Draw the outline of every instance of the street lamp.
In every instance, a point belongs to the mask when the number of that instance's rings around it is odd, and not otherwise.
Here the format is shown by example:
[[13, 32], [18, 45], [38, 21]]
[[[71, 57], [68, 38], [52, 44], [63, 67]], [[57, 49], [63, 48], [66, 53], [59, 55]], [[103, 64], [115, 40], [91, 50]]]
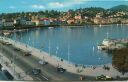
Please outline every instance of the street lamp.
[[49, 42], [49, 54], [51, 57], [50, 50], [50, 39]]

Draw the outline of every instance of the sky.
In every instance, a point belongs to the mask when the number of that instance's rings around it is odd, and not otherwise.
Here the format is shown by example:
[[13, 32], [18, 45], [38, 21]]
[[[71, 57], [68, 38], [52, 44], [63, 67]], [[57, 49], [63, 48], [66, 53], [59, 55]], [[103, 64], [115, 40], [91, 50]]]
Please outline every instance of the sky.
[[20, 12], [36, 11], [50, 10], [54, 9], [55, 10], [65, 11], [71, 9], [85, 8], [88, 7], [102, 7], [107, 9], [113, 7], [113, 6], [122, 5], [126, 5], [128, 4], [128, 0], [0, 0], [0, 13], [5, 13]]

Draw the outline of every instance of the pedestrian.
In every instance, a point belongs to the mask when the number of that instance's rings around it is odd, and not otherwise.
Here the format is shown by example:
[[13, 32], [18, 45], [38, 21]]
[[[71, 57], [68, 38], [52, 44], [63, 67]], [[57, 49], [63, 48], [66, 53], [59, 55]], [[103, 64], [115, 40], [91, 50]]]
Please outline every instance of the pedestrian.
[[93, 70], [97, 67], [93, 66]]
[[83, 79], [81, 75], [80, 78], [81, 82]]

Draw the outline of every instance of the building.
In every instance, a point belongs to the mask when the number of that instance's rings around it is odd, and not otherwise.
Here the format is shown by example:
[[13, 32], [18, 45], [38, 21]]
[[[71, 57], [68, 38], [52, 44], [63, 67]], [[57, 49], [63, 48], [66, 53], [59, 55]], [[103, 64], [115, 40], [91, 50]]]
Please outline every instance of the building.
[[61, 25], [62, 24], [62, 20], [60, 19], [51, 18], [50, 20], [50, 24], [53, 25]]
[[13, 27], [14, 25], [14, 21], [11, 19], [3, 19], [2, 22], [4, 27]]
[[14, 24], [15, 26], [20, 25], [20, 19], [14, 19]]
[[21, 20], [20, 18], [20, 25], [31, 26], [35, 24], [35, 23], [31, 21], [31, 20], [26, 18], [22, 18]]
[[75, 20], [74, 19], [71, 19], [67, 20], [67, 23], [70, 24], [74, 24], [75, 22]]
[[43, 18], [39, 19], [39, 25], [50, 25], [50, 20], [47, 18]]
[[36, 26], [39, 26], [39, 20], [37, 19], [32, 19], [32, 22], [35, 23]]
[[81, 15], [80, 15], [73, 17], [77, 20], [81, 20], [82, 19]]
[[100, 17], [95, 17], [93, 21], [95, 24], [101, 24], [102, 22], [102, 18]]
[[2, 27], [2, 19], [0, 17], [0, 27]]

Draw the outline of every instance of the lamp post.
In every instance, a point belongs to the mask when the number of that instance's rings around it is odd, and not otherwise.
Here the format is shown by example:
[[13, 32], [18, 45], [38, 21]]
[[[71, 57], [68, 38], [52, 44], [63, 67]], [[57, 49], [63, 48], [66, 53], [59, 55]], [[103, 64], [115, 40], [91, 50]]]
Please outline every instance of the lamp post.
[[68, 44], [68, 63], [70, 60], [70, 54], [69, 49], [70, 51], [70, 46]]
[[[59, 48], [59, 47], [57, 45], [56, 50], [56, 57], [59, 57], [57, 56]], [[57, 58], [58, 65], [59, 67], [59, 62]]]
[[107, 31], [107, 40], [109, 37], [109, 33]]
[[49, 54], [51, 57], [50, 48], [50, 39], [49, 42]]

